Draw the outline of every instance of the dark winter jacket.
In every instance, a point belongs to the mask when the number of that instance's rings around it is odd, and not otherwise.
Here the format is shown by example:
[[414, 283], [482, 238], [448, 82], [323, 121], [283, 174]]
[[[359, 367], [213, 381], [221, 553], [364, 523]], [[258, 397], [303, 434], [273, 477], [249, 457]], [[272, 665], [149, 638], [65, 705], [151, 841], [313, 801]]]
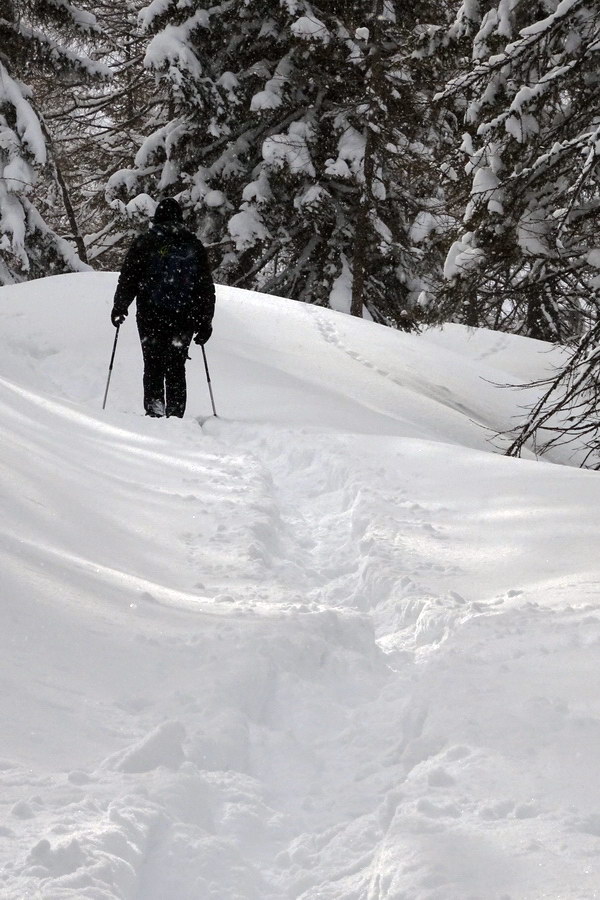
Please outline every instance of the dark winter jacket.
[[[143, 323], [166, 328], [187, 329], [201, 333], [209, 331], [214, 313], [215, 290], [205, 249], [201, 242], [180, 223], [175, 221], [160, 222], [156, 222], [149, 231], [135, 239], [125, 258], [114, 299], [113, 314], [125, 316], [134, 298], [137, 303], [137, 318]], [[169, 287], [161, 282], [160, 256], [166, 254], [173, 247], [196, 256], [194, 262], [197, 273], [190, 298], [186, 296], [182, 311], [177, 304], [179, 297], [173, 297], [173, 290], [178, 291], [176, 278], [174, 286]], [[157, 304], [157, 292], [159, 297], [163, 302]], [[181, 291], [186, 290], [182, 279]]]

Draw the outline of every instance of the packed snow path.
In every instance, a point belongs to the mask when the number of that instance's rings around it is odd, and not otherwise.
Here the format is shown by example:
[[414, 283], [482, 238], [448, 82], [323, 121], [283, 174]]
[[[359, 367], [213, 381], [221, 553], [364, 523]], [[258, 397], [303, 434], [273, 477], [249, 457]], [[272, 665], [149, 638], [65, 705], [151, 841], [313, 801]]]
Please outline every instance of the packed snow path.
[[112, 335], [108, 322], [113, 276], [64, 276], [0, 291], [0, 316], [4, 345], [0, 366], [0, 571], [3, 614], [0, 771], [0, 897], [93, 900], [509, 900], [600, 897], [600, 660], [599, 565], [595, 551], [600, 515], [598, 475], [565, 466], [507, 459], [492, 452], [488, 429], [507, 427], [524, 399], [492, 385], [539, 375], [551, 360], [540, 344], [484, 332], [470, 336], [457, 327], [415, 338], [312, 307], [221, 289], [214, 338], [207, 347], [221, 419], [196, 423], [210, 408], [197, 351], [190, 365], [190, 416], [182, 421], [149, 421], [140, 415], [140, 357], [133, 320], [122, 331], [107, 413], [100, 410]]

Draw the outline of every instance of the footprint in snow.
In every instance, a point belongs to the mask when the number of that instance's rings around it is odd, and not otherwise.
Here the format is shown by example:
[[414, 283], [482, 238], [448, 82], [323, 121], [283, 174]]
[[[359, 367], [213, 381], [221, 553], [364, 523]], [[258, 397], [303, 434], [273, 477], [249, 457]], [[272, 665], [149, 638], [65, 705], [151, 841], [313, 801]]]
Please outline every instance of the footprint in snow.
[[430, 818], [440, 818], [444, 817], [459, 818], [461, 814], [460, 810], [456, 805], [452, 804], [443, 805], [435, 803], [426, 798], [421, 798], [417, 803], [417, 811]]
[[600, 813], [594, 813], [582, 819], [576, 820], [571, 826], [571, 830], [577, 832], [594, 836], [600, 837]]
[[70, 783], [76, 785], [80, 786], [92, 783], [93, 782], [93, 778], [84, 772], [79, 770], [74, 770], [68, 774], [67, 778]]
[[455, 780], [449, 772], [442, 767], [437, 767], [428, 774], [427, 779], [430, 786], [435, 787], [448, 787], [455, 784]]
[[11, 814], [16, 818], [24, 820], [27, 819], [31, 819], [35, 817], [35, 812], [32, 807], [28, 802], [22, 800], [17, 802], [11, 809]]

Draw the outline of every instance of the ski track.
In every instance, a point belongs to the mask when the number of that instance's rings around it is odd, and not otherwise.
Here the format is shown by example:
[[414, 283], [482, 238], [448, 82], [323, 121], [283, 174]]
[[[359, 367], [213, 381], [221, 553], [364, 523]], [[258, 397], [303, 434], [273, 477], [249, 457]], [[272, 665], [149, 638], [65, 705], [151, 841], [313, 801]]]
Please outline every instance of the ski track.
[[[600, 617], [591, 601], [600, 586], [592, 577], [585, 588], [591, 604], [543, 606], [518, 585], [484, 596], [473, 576], [483, 563], [452, 559], [457, 509], [433, 499], [418, 472], [392, 439], [208, 419], [201, 430], [193, 421], [166, 424], [131, 420], [109, 427], [79, 409], [2, 382], [2, 419], [17, 435], [33, 419], [41, 448], [35, 466], [50, 473], [59, 458], [66, 472], [86, 464], [85, 479], [98, 478], [73, 504], [72, 520], [81, 521], [103, 482], [125, 510], [134, 497], [148, 498], [129, 523], [96, 513], [96, 537], [119, 527], [123, 553], [105, 560], [92, 539], [50, 519], [36, 532], [40, 504], [16, 445], [12, 474], [20, 486], [20, 535], [0, 533], [15, 554], [15, 585], [23, 567], [41, 584], [70, 584], [84, 624], [60, 641], [66, 617], [16, 630], [20, 653], [49, 714], [70, 717], [73, 706], [81, 705], [81, 747], [73, 747], [73, 767], [52, 769], [35, 761], [36, 736], [30, 734], [31, 762], [0, 759], [0, 836], [9, 848], [0, 871], [1, 900], [390, 900], [583, 900], [600, 896], [600, 788], [579, 778], [596, 767], [600, 748], [599, 686], [585, 655], [600, 649]], [[310, 310], [324, 340], [381, 378], [403, 387], [401, 379], [370, 361], [346, 342], [330, 318]], [[74, 661], [58, 658], [36, 672], [31, 662], [43, 641], [59, 647], [83, 641]], [[86, 624], [87, 584], [93, 597], [103, 584], [107, 608]], [[576, 675], [589, 681], [590, 696], [574, 706], [568, 687]], [[87, 673], [83, 661], [89, 645], [90, 659], [106, 658], [106, 671]], [[97, 758], [98, 732], [114, 750]], [[553, 735], [538, 746], [529, 735]]]

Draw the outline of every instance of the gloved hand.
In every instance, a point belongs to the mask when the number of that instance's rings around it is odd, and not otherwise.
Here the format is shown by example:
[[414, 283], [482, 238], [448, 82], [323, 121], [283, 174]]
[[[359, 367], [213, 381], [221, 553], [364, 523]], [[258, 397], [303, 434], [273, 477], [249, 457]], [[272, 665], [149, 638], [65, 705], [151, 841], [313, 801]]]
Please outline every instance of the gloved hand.
[[124, 321], [126, 317], [126, 313], [117, 312], [114, 308], [111, 313], [111, 322], [115, 328], [120, 326]]
[[204, 345], [209, 339], [212, 333], [212, 326], [209, 324], [205, 324], [199, 328], [197, 332], [194, 337], [194, 342], [199, 345]]

